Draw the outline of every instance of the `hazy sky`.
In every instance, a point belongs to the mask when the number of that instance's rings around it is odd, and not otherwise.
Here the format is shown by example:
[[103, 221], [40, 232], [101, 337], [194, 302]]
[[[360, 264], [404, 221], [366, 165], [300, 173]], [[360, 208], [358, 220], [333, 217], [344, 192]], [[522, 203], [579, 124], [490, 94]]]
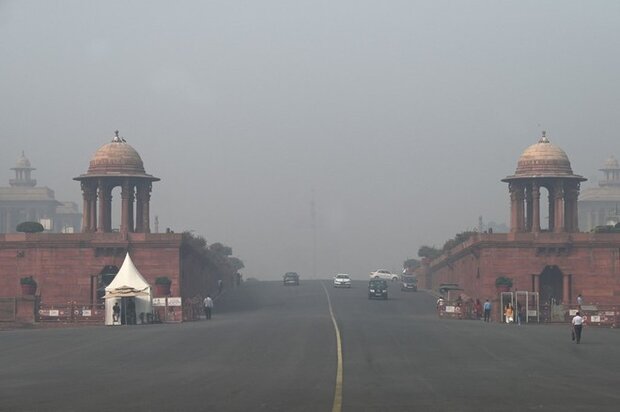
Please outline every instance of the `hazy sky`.
[[[7, 185], [15, 162], [23, 149], [32, 162], [39, 185], [55, 189], [57, 199], [81, 202], [80, 185], [71, 178], [85, 172], [92, 154], [111, 139], [116, 128], [142, 156], [147, 172], [163, 179], [153, 187], [151, 217], [159, 216], [160, 229], [193, 230], [211, 242], [226, 242], [246, 264], [245, 275], [272, 279], [292, 270], [310, 278], [313, 268], [313, 236], [316, 232], [318, 277], [344, 271], [361, 278], [379, 267], [396, 270], [424, 244], [440, 245], [454, 234], [477, 225], [478, 217], [506, 223], [509, 210], [508, 188], [500, 179], [514, 172], [519, 154], [547, 129], [550, 140], [568, 152], [574, 172], [596, 180], [599, 167], [610, 154], [620, 155], [620, 1], [298, 1], [222, 1], [0, 1], [0, 185]], [[314, 198], [317, 228], [313, 231], [312, 204]]]

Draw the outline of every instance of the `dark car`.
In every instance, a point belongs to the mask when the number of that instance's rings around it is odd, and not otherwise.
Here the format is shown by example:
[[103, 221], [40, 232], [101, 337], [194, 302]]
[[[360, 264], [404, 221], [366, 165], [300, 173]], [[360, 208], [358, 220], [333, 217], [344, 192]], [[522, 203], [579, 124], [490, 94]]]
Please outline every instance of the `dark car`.
[[404, 275], [403, 277], [402, 275], [401, 286], [401, 290], [404, 291], [417, 291], [417, 278], [414, 276], [410, 276]]
[[299, 285], [299, 275], [295, 272], [288, 272], [284, 275], [283, 279], [283, 283], [285, 286], [290, 285]]
[[369, 291], [368, 296], [369, 299], [375, 298], [379, 298], [388, 299], [388, 285], [386, 280], [382, 279], [371, 279], [369, 283], [369, 288], [368, 286]]

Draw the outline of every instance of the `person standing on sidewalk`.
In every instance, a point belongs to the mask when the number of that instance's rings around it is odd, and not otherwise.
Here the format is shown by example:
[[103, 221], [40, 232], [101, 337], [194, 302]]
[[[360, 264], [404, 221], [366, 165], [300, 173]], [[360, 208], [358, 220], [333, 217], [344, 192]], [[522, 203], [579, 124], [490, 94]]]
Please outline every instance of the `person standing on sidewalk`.
[[489, 322], [490, 320], [491, 308], [491, 304], [487, 298], [483, 306], [484, 314], [484, 320], [485, 322]]
[[211, 319], [212, 310], [214, 306], [214, 304], [212, 299], [209, 294], [203, 301], [204, 310], [206, 319], [209, 320]]
[[574, 333], [574, 339], [576, 342], [576, 344], [579, 344], [581, 339], [582, 331], [585, 319], [581, 316], [580, 312], [577, 312], [575, 316], [573, 317], [572, 321], [572, 325]]

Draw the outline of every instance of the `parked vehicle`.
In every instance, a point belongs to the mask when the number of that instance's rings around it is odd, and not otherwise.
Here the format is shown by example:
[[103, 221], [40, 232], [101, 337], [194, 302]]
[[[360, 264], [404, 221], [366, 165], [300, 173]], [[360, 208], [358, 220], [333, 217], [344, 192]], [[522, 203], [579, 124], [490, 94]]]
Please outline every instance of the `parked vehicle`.
[[388, 285], [386, 280], [382, 279], [374, 279], [374, 278], [369, 281], [368, 294], [368, 299], [377, 298], [388, 299]]
[[334, 278], [333, 283], [334, 287], [345, 287], [350, 288], [351, 286], [351, 280], [349, 275], [347, 274], [337, 274]]
[[414, 276], [407, 275], [403, 275], [401, 281], [401, 291], [417, 291], [417, 278]]
[[283, 279], [283, 282], [284, 286], [291, 285], [299, 285], [299, 275], [295, 272], [288, 272], [284, 275]]
[[383, 279], [387, 280], [396, 281], [399, 279], [399, 275], [397, 274], [392, 273], [388, 270], [383, 269], [379, 269], [379, 270], [372, 272], [371, 271], [370, 277], [374, 279]]

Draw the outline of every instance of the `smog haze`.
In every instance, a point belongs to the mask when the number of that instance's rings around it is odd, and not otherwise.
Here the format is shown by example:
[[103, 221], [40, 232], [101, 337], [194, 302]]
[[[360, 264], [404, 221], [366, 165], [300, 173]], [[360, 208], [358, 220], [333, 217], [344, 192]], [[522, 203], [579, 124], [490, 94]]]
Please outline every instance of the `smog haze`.
[[519, 154], [546, 130], [550, 140], [568, 153], [574, 172], [590, 179], [582, 187], [596, 186], [601, 166], [610, 155], [620, 156], [620, 84], [617, 80], [620, 69], [620, 2], [535, 1], [505, 2], [491, 1], [231, 1], [0, 2], [0, 140], [0, 186], [6, 186], [22, 149], [31, 162], [38, 185], [53, 188], [57, 199], [76, 201], [82, 209], [80, 185], [71, 179], [87, 171], [90, 157], [113, 137], [116, 129], [141, 155], [147, 172], [163, 179], [153, 185], [150, 222], [159, 217], [159, 230], [193, 231], [209, 241], [227, 244], [245, 264], [244, 276], [277, 279], [286, 271], [296, 271], [305, 278], [330, 276], [341, 271], [359, 279], [380, 268], [400, 271], [404, 259], [416, 257], [420, 245], [441, 245], [456, 233], [478, 227], [478, 219], [507, 224], [509, 209], [508, 187], [499, 180], [514, 172]]

